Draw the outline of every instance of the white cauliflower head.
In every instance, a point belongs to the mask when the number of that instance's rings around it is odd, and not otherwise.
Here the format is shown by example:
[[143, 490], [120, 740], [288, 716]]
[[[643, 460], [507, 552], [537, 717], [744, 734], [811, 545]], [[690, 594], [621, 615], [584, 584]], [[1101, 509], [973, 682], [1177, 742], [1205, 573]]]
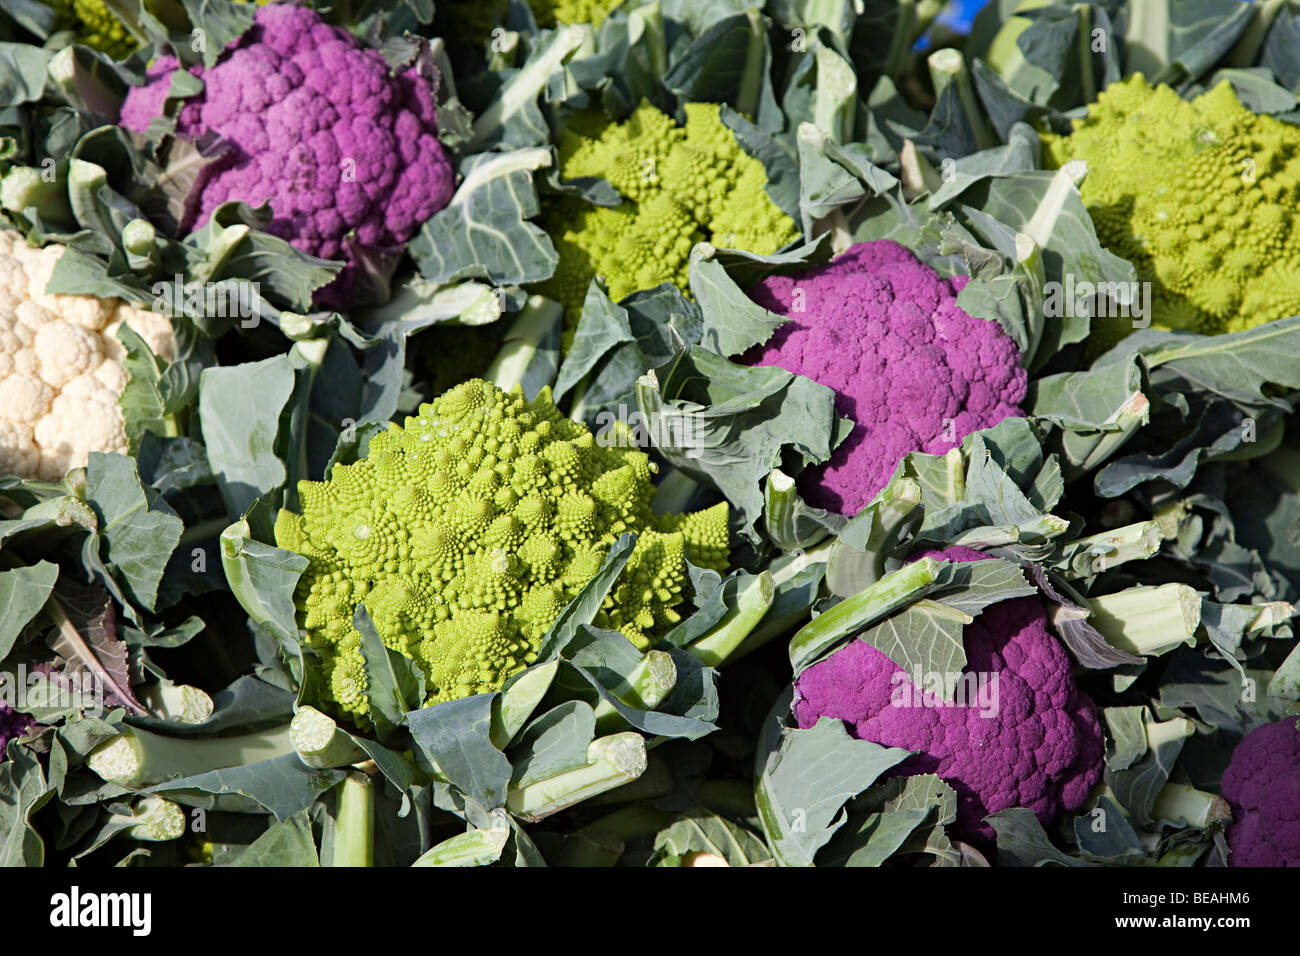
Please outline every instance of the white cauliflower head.
[[73, 468], [86, 465], [90, 451], [127, 453], [128, 445], [119, 399], [128, 377], [120, 364], [126, 353], [115, 335], [123, 322], [140, 336], [160, 358], [173, 360], [176, 340], [167, 317], [140, 309], [118, 299], [84, 295], [46, 294], [44, 290], [65, 247], [53, 245], [33, 250], [17, 232], [0, 230], [0, 473], [57, 480]]

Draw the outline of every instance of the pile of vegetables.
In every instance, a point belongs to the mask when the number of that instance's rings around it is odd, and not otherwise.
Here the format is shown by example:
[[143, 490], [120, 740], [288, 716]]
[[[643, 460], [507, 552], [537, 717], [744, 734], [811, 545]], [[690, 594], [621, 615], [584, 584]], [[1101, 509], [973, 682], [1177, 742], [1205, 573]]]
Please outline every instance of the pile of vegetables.
[[1300, 165], [1300, 15], [1283, 5], [1210, 0], [1089, 5], [1000, 0], [982, 6], [837, 0], [655, 0], [325, 3], [314, 0], [29, 0], [0, 10], [0, 833], [0, 864], [92, 866], [1300, 866], [1300, 544], [1300, 232], [1293, 228]]

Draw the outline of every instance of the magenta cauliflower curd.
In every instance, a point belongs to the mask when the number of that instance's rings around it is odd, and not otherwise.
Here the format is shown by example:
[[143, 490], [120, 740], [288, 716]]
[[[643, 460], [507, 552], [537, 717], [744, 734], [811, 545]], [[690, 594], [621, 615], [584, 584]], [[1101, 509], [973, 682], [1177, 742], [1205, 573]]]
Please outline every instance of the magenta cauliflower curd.
[[[983, 820], [986, 815], [1014, 807], [1028, 808], [1047, 826], [1062, 812], [1079, 808], [1102, 775], [1104, 741], [1094, 702], [1075, 685], [1070, 660], [1060, 643], [1048, 632], [1040, 599], [1027, 596], [990, 605], [963, 632], [967, 663], [963, 672], [983, 679], [990, 693], [976, 704], [971, 694], [942, 706], [934, 694], [914, 688], [905, 670], [871, 645], [856, 639], [798, 676], [793, 711], [800, 728], [809, 728], [823, 716], [843, 720], [853, 737], [916, 752], [891, 772], [900, 775], [935, 773], [956, 790], [959, 805], [952, 833], [967, 840], [992, 841], [995, 831]], [[954, 561], [981, 560], [988, 557], [968, 548], [954, 547], [928, 555]]]
[[955, 303], [967, 277], [943, 279], [900, 244], [886, 240], [857, 243], [828, 264], [796, 275], [771, 276], [756, 284], [749, 294], [758, 304], [789, 319], [766, 344], [746, 354], [748, 364], [780, 367], [835, 390], [837, 412], [857, 425], [827, 463], [805, 470], [799, 477], [800, 490], [813, 505], [853, 516], [885, 486], [901, 458], [912, 450], [939, 455], [960, 444], [965, 435], [1019, 414], [1028, 381], [1015, 344], [996, 322], [970, 316]]
[[[345, 30], [325, 24], [314, 11], [286, 3], [259, 8], [253, 28], [231, 45], [212, 69], [190, 68], [204, 82], [204, 91], [184, 102], [177, 120], [177, 134], [193, 140], [212, 132], [232, 146], [231, 153], [205, 170], [186, 210], [183, 231], [202, 226], [221, 203], [237, 200], [256, 206], [269, 201], [274, 218], [267, 230], [311, 255], [348, 262], [341, 276], [318, 296], [323, 305], [345, 305], [354, 285], [357, 253], [397, 254], [424, 221], [447, 205], [455, 183], [450, 163], [438, 141], [434, 88], [413, 69], [394, 76], [378, 51], [362, 48]], [[178, 61], [163, 56], [149, 67], [147, 85], [131, 88], [121, 111], [121, 125], [142, 133], [162, 110]]]
[[1234, 821], [1227, 833], [1231, 866], [1300, 867], [1300, 733], [1295, 716], [1254, 728], [1237, 746], [1222, 779], [1222, 794], [1231, 807]]

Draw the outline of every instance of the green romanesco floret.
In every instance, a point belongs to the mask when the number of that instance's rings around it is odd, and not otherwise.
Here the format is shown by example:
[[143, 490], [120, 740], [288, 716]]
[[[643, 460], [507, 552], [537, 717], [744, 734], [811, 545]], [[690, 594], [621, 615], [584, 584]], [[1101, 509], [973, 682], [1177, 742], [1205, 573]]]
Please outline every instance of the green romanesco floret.
[[799, 235], [795, 223], [767, 196], [765, 167], [742, 150], [732, 132], [721, 121], [717, 104], [686, 103], [683, 127], [646, 101], [625, 121], [578, 131], [581, 123], [563, 133], [560, 145], [562, 178], [598, 177], [608, 180], [626, 200], [616, 207], [599, 207], [568, 197], [549, 208], [545, 223], [560, 253], [555, 275], [538, 290], [565, 305], [568, 329], [574, 328], [592, 277], [600, 274], [613, 301], [668, 281], [687, 289], [689, 255], [695, 243], [702, 242], [771, 255]]
[[353, 465], [336, 466], [328, 482], [300, 482], [301, 515], [282, 509], [275, 526], [276, 544], [310, 559], [296, 592], [301, 626], [322, 658], [333, 699], [342, 713], [363, 724], [369, 708], [360, 639], [352, 624], [356, 606], [363, 602], [385, 644], [419, 663], [427, 676], [427, 705], [492, 690], [535, 659], [539, 643], [563, 608], [598, 571], [612, 544], [626, 531], [639, 534], [634, 553], [597, 619], [598, 626], [619, 630], [642, 650], [681, 618], [677, 608], [688, 585], [687, 562], [725, 572], [729, 548], [726, 503], [688, 516], [655, 516], [651, 510], [653, 466], [645, 454], [632, 448], [599, 446], [587, 427], [563, 417], [545, 389], [532, 402], [478, 379], [451, 390], [371, 441], [367, 456]]
[[588, 24], [597, 28], [625, 0], [529, 0], [529, 4], [540, 26], [551, 27], [557, 23], [574, 24]]
[[136, 48], [137, 42], [119, 18], [105, 6], [104, 0], [47, 0], [49, 6], [55, 10], [57, 28], [74, 31], [77, 42], [110, 55], [115, 59], [123, 58]]
[[[1253, 112], [1241, 103], [1226, 80], [1189, 102], [1165, 85], [1153, 87], [1139, 73], [1107, 87], [1069, 136], [1045, 135], [1045, 164], [1058, 166], [1079, 158], [1089, 167], [1080, 192], [1105, 247], [1136, 264], [1139, 280], [1151, 283], [1152, 326], [1216, 334], [1247, 329], [1300, 312], [1300, 229], [1296, 220], [1300, 194], [1300, 129]], [[1132, 319], [1095, 320], [1090, 349], [1096, 355], [1131, 331]]]

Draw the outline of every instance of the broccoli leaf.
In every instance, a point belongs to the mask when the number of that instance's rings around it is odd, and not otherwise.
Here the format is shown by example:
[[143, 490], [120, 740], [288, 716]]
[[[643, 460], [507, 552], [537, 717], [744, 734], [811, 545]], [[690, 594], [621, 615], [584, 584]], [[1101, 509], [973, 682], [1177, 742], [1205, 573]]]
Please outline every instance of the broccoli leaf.
[[523, 787], [586, 764], [588, 759], [588, 748], [595, 735], [595, 716], [591, 706], [581, 701], [565, 701], [536, 718], [525, 727], [518, 742], [511, 746], [513, 773], [510, 784], [515, 787]]
[[442, 284], [468, 278], [486, 278], [499, 285], [537, 282], [550, 277], [558, 262], [558, 255], [546, 232], [528, 220], [539, 213], [540, 207], [532, 172], [553, 166], [555, 156], [550, 148], [535, 147], [502, 153], [485, 153], [465, 159], [460, 171], [463, 179], [448, 205], [425, 222], [408, 248], [421, 273], [427, 279]]
[[772, 54], [763, 16], [759, 9], [750, 7], [743, 12], [712, 22], [679, 56], [675, 57], [663, 79], [663, 84], [683, 101], [726, 102], [739, 113], [753, 117], [758, 128], [770, 132], [779, 132], [784, 124], [784, 117], [776, 101], [770, 77]]
[[999, 862], [1012, 866], [1038, 866], [1048, 863], [1075, 867], [1092, 866], [1096, 864], [1069, 855], [1056, 848], [1031, 810], [1024, 808], [1011, 808], [989, 815], [984, 818], [996, 830]]
[[53, 54], [47, 50], [25, 43], [0, 42], [0, 107], [15, 107], [26, 103], [39, 101], [44, 94], [48, 64]]
[[[956, 792], [935, 774], [920, 774], [904, 777], [893, 777], [876, 783], [852, 804], [855, 811], [851, 828], [842, 829], [822, 852], [821, 865], [880, 866], [897, 852], [925, 852], [931, 842], [944, 838], [944, 826], [954, 821], [956, 816]], [[872, 811], [862, 816], [863, 809]]]
[[101, 688], [108, 706], [124, 706], [134, 714], [142, 715], [147, 711], [132, 692], [127, 646], [119, 637], [113, 604], [103, 588], [82, 586], [73, 579], [60, 582], [55, 595], [61, 613], [58, 627], [48, 639], [49, 646], [61, 661], [61, 672], [46, 679], [55, 685], [66, 684], [66, 677], [78, 677], [81, 687]]
[[406, 722], [416, 745], [447, 779], [481, 807], [490, 810], [503, 806], [512, 774], [511, 764], [507, 757], [491, 743], [490, 734], [492, 704], [498, 694], [492, 693], [441, 702], [432, 707], [415, 710], [406, 715]]
[[256, 362], [205, 369], [200, 378], [198, 412], [209, 462], [232, 520], [243, 516], [258, 498], [281, 487], [288, 476], [284, 461], [275, 453], [281, 414], [293, 392], [295, 377], [287, 354]]
[[1144, 717], [1147, 708], [1142, 705], [1105, 707], [1103, 713], [1109, 732], [1106, 766], [1115, 771], [1126, 770], [1147, 753], [1147, 744]]
[[45, 849], [43, 840], [31, 822], [31, 817], [53, 797], [54, 793], [36, 756], [15, 742], [10, 742], [8, 750], [8, 759], [0, 762], [0, 866], [43, 866]]
[[308, 814], [304, 811], [296, 814], [286, 820], [271, 823], [267, 830], [225, 865], [237, 867], [319, 867], [319, 860]]
[[140, 793], [161, 793], [176, 801], [197, 806], [220, 807], [224, 804], [234, 806], [238, 801], [223, 801], [222, 797], [227, 795], [244, 797], [263, 807], [281, 821], [308, 809], [320, 795], [342, 781], [346, 771], [338, 769], [315, 769], [306, 767], [294, 752], [281, 756], [238, 767], [216, 770], [193, 776], [181, 778], [147, 788]]
[[747, 828], [704, 807], [695, 807], [685, 812], [674, 822], [656, 835], [653, 848], [657, 858], [679, 862], [690, 853], [710, 854], [722, 858], [728, 866], [770, 865], [772, 855], [760, 837]]
[[149, 610], [154, 608], [162, 574], [183, 533], [183, 523], [172, 508], [153, 489], [142, 486], [135, 460], [122, 455], [90, 452], [86, 477], [86, 498], [98, 517], [98, 531], [88, 539], [87, 546], [95, 556], [102, 555], [107, 571], [120, 578], [134, 599]]
[[213, 67], [227, 47], [255, 25], [253, 11], [245, 4], [231, 2], [227, 0], [181, 0], [194, 30], [194, 35], [200, 39], [194, 44], [192, 52], [200, 52], [207, 68]]
[[[966, 658], [962, 641], [963, 627], [973, 619], [959, 610], [929, 599], [923, 599], [860, 635], [860, 639], [873, 646], [910, 675], [959, 674], [965, 666]], [[945, 681], [943, 691], [937, 696], [946, 701], [951, 700], [956, 688], [956, 681]], [[920, 693], [927, 688], [917, 685], [915, 692]]]
[[1300, 315], [1267, 323], [1239, 332], [1209, 336], [1147, 329], [1134, 333], [1097, 360], [1097, 365], [1124, 360], [1133, 353], [1141, 354], [1151, 371], [1152, 384], [1162, 391], [1197, 391], [1219, 396], [1243, 406], [1275, 405], [1279, 400], [1265, 391], [1270, 384], [1292, 390], [1300, 386]]
[[606, 556], [599, 571], [587, 582], [569, 604], [562, 610], [540, 645], [537, 657], [537, 661], [545, 661], [554, 655], [561, 654], [581, 628], [592, 623], [601, 606], [629, 560], [636, 543], [636, 535], [628, 533], [619, 537]]
[[[592, 371], [607, 353], [623, 344], [635, 342], [627, 310], [612, 301], [594, 277], [588, 288], [573, 340], [560, 367], [553, 391], [554, 400], [558, 401]], [[642, 372], [643, 368], [634, 371], [633, 376]]]
[[43, 560], [30, 567], [18, 567], [0, 573], [0, 661], [7, 657], [14, 643], [25, 626], [41, 611], [50, 595], [59, 573], [58, 566]]
[[296, 645], [298, 640], [294, 591], [298, 580], [308, 565], [308, 559], [293, 552], [270, 546], [252, 538], [248, 521], [241, 520], [226, 528], [219, 537], [223, 569], [232, 591], [253, 622], [268, 628], [279, 641]]
[[[542, 33], [524, 65], [516, 70], [502, 71], [506, 79], [488, 106], [475, 119], [466, 152], [477, 152], [502, 145], [516, 151], [548, 142], [549, 129], [536, 100], [547, 87], [551, 78], [583, 43], [590, 33], [590, 27], [583, 25], [570, 25]], [[497, 155], [510, 157], [510, 152]]]
[[[266, 205], [254, 209], [241, 202], [226, 202], [217, 207], [204, 225], [187, 237], [183, 245], [190, 280], [201, 283], [214, 283], [221, 279], [230, 282], [239, 304], [241, 322], [248, 328], [257, 323], [260, 312], [270, 308], [259, 301], [269, 299], [297, 312], [310, 312], [315, 291], [333, 282], [343, 263], [313, 257], [297, 249], [285, 240], [264, 231], [271, 221], [270, 207]], [[208, 314], [200, 310], [197, 317]]]
[[369, 715], [375, 726], [377, 736], [382, 740], [389, 736], [403, 723], [404, 714], [420, 706], [426, 695], [424, 672], [414, 661], [385, 645], [363, 604], [358, 605], [353, 617], [353, 626], [361, 635], [361, 648], [367, 681], [367, 696], [370, 706]]
[[785, 730], [770, 750], [760, 753], [761, 776], [756, 787], [756, 801], [763, 828], [777, 861], [784, 866], [812, 866], [817, 852], [847, 820], [844, 803], [871, 785], [880, 775], [911, 755], [907, 750], [883, 747], [872, 742], [851, 738], [840, 721], [822, 717], [814, 728]]
[[[722, 356], [737, 355], [768, 340], [779, 326], [789, 321], [788, 317], [773, 313], [753, 302], [742, 290], [724, 267], [714, 256], [713, 247], [698, 243], [692, 251], [689, 265], [691, 290], [700, 306], [705, 321], [700, 343]], [[805, 254], [815, 246], [811, 244], [790, 254], [791, 261], [798, 254]]]
[[760, 539], [754, 524], [764, 510], [763, 479], [775, 467], [794, 474], [809, 463], [825, 461], [847, 433], [835, 412], [833, 392], [815, 382], [774, 367], [742, 367], [734, 364], [697, 345], [638, 381], [638, 402], [643, 420], [649, 421], [656, 448], [674, 465], [694, 479], [722, 490], [741, 517], [742, 533], [756, 542]]

